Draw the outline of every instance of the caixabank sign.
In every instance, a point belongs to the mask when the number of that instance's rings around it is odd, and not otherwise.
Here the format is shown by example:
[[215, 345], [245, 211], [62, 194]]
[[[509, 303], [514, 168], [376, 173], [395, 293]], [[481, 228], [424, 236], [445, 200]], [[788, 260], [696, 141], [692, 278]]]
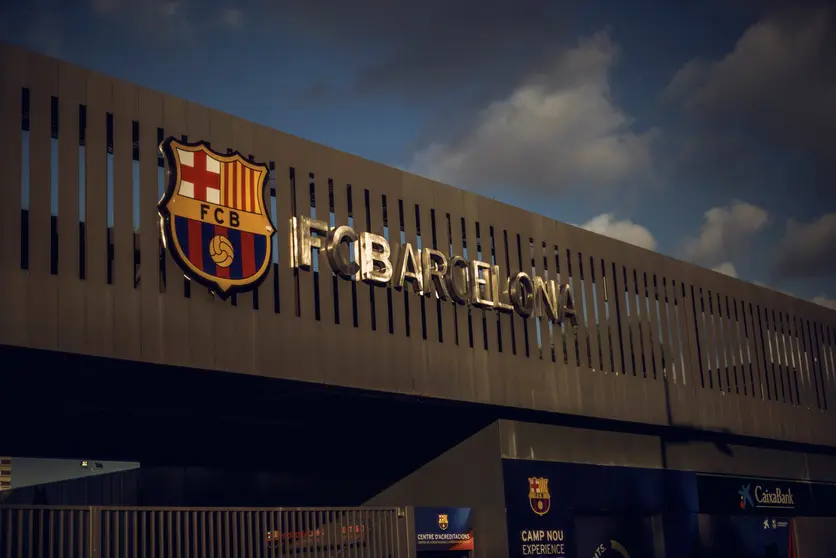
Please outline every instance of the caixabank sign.
[[823, 516], [829, 517], [836, 516], [836, 485], [829, 484], [776, 479], [737, 477], [719, 475], [697, 474], [696, 481], [701, 511], [705, 513], [738, 515], [775, 516], [783, 517], [802, 516], [810, 517]]

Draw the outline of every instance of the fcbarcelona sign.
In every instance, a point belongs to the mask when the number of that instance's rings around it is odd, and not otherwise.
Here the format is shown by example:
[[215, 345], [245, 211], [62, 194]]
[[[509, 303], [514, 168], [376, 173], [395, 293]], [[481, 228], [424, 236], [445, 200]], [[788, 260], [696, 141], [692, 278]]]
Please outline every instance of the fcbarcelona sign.
[[269, 170], [265, 165], [251, 162], [238, 153], [223, 155], [214, 151], [205, 143], [183, 143], [169, 137], [160, 147], [169, 164], [170, 176], [168, 187], [158, 207], [166, 246], [187, 277], [209, 288], [223, 299], [235, 293], [254, 289], [266, 277], [271, 260], [271, 238], [276, 233], [262, 199]]
[[386, 237], [368, 232], [359, 232], [346, 225], [332, 227], [326, 222], [303, 215], [291, 218], [291, 267], [312, 271], [314, 258], [324, 253], [334, 274], [344, 279], [403, 290], [410, 289], [417, 294], [504, 313], [516, 312], [521, 318], [544, 317], [557, 324], [567, 322], [576, 327], [578, 320], [571, 288], [568, 283], [560, 284], [553, 280], [520, 272], [506, 277], [498, 265], [478, 260], [466, 260], [459, 256], [448, 256], [438, 250], [427, 248], [417, 249], [410, 243], [401, 243], [396, 255]]
[[[276, 233], [264, 202], [264, 190], [269, 171], [265, 165], [251, 162], [238, 153], [220, 154], [204, 142], [187, 143], [169, 137], [160, 147], [168, 162], [170, 177], [168, 188], [158, 206], [165, 245], [186, 276], [210, 289], [225, 300], [231, 294], [255, 289], [268, 273], [272, 259], [272, 236]], [[435, 249], [415, 247], [408, 242], [393, 248], [385, 237], [346, 226], [330, 226], [325, 222], [300, 214], [290, 219], [290, 266], [297, 269], [313, 270], [313, 259], [324, 255], [334, 274], [343, 279], [398, 289], [410, 288], [417, 294], [504, 313], [517, 313], [521, 318], [544, 317], [554, 323], [579, 324], [570, 284], [523, 272], [507, 275], [495, 264], [445, 254]]]

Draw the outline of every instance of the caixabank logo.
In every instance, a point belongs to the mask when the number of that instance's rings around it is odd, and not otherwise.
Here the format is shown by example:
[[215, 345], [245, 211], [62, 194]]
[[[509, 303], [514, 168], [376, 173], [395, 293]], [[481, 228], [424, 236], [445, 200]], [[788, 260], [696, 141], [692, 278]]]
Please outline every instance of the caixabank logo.
[[167, 189], [158, 206], [165, 245], [186, 276], [210, 289], [223, 299], [235, 294], [255, 289], [268, 273], [272, 256], [272, 236], [276, 233], [264, 202], [264, 190], [269, 171], [266, 165], [251, 162], [237, 152], [224, 155], [213, 151], [206, 142], [186, 143], [169, 137], [160, 147], [169, 165], [169, 180]]

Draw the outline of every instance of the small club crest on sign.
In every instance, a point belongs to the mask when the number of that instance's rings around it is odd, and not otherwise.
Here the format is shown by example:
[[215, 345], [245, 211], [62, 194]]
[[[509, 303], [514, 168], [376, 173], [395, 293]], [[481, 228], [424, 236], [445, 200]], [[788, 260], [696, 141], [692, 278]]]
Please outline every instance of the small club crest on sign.
[[440, 529], [442, 530], [446, 530], [449, 526], [448, 514], [439, 514], [438, 517], [438, 524]]
[[550, 495], [548, 487], [548, 479], [541, 477], [528, 478], [529, 486], [529, 500], [532, 511], [538, 515], [545, 515], [550, 509]]
[[206, 286], [223, 299], [233, 294], [254, 289], [267, 276], [272, 258], [272, 236], [276, 233], [264, 202], [264, 189], [269, 173], [267, 165], [252, 162], [239, 153], [221, 154], [212, 150], [206, 142], [186, 143], [169, 137], [159, 148], [167, 159], [170, 178], [166, 191], [158, 206], [165, 246], [187, 278]]

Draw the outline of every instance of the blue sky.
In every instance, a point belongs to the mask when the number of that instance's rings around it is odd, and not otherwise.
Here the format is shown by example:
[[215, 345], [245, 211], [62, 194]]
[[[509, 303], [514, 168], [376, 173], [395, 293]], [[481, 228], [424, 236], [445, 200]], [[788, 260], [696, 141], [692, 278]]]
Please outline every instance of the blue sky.
[[84, 0], [77, 2], [6, 0], [0, 7], [0, 38], [381, 162], [423, 174], [556, 218], [836, 307], [836, 144], [836, 69], [836, 13], [822, 1], [710, 0], [696, 2], [593, 0], [441, 1], [408, 2], [287, 0], [220, 3], [216, 0]]

